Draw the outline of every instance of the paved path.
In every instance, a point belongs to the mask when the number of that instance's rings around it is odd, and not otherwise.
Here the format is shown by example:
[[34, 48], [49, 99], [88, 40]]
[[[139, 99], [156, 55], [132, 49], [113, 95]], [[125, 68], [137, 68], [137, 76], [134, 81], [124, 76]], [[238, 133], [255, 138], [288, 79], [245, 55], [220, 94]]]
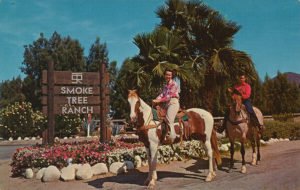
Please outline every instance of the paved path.
[[7, 146], [0, 146], [0, 160], [9, 160], [11, 159], [13, 154], [17, 148], [24, 147], [24, 145], [9, 145]]
[[[262, 148], [262, 160], [260, 166], [251, 166], [247, 162], [247, 174], [241, 174], [239, 171], [241, 164], [238, 160], [240, 159], [240, 154], [236, 152], [236, 169], [231, 173], [227, 173], [228, 158], [222, 159], [225, 165], [222, 170], [217, 171], [217, 176], [215, 181], [209, 183], [203, 182], [207, 173], [207, 160], [191, 160], [184, 162], [173, 162], [168, 165], [158, 165], [158, 180], [156, 189], [168, 190], [187, 189], [201, 189], [218, 190], [229, 189], [236, 190], [240, 189], [245, 190], [262, 189], [279, 190], [283, 189], [290, 190], [300, 190], [300, 141], [292, 141], [290, 142], [280, 142], [269, 145]], [[10, 177], [10, 169], [8, 160], [0, 161], [0, 190], [63, 190], [67, 189], [72, 190], [106, 189], [108, 190], [115, 189], [119, 190], [126, 189], [146, 189], [143, 183], [147, 175], [147, 167], [143, 167], [118, 176], [108, 175], [95, 177], [91, 180], [81, 181], [64, 182], [60, 181], [47, 183], [43, 183], [38, 180], [33, 179], [15, 178]], [[251, 153], [247, 150], [246, 155], [247, 161], [250, 161]]]

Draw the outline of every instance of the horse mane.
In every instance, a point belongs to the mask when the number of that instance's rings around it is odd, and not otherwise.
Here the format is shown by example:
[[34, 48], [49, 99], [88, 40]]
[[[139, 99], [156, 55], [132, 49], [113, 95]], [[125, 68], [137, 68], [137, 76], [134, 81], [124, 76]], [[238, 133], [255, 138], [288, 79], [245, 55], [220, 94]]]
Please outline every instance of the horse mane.
[[137, 115], [137, 120], [138, 118], [137, 123], [138, 126], [137, 127], [143, 126], [145, 122], [144, 119], [143, 114], [140, 110], [140, 104], [141, 106], [140, 100], [138, 100], [135, 106], [135, 111]]
[[236, 111], [240, 111], [245, 109], [244, 105], [242, 103], [242, 96], [238, 94], [234, 93], [233, 93], [231, 97], [233, 101], [233, 102], [230, 107]]
[[141, 101], [141, 100], [137, 92], [137, 90], [128, 90], [128, 98], [135, 98], [139, 101], [137, 101], [134, 110], [137, 115], [137, 119], [138, 119], [136, 124], [138, 128], [139, 127], [142, 127], [144, 125], [145, 121], [144, 122], [143, 112], [140, 111]]

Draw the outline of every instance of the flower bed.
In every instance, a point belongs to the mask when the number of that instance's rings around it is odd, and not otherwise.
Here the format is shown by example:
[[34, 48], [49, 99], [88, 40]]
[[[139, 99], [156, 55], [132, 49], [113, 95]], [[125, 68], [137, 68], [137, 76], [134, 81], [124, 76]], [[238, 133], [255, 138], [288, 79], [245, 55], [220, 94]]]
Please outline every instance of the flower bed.
[[143, 145], [139, 143], [134, 144], [126, 143], [118, 141], [107, 144], [102, 144], [97, 141], [86, 141], [84, 142], [78, 142], [70, 143], [56, 144], [52, 146], [46, 146], [38, 145], [27, 147], [17, 149], [12, 158], [12, 163], [11, 163], [13, 175], [18, 175], [22, 174], [25, 168], [38, 168], [47, 167], [50, 165], [54, 165], [60, 168], [67, 166], [67, 159], [72, 158], [72, 163], [88, 163], [91, 165], [102, 162], [107, 163], [108, 159], [108, 155], [115, 150], [120, 149], [131, 149], [135, 147], [139, 147]]
[[[102, 144], [97, 141], [91, 141], [68, 143], [56, 144], [52, 146], [46, 146], [38, 145], [27, 147], [17, 149], [13, 156], [11, 164], [12, 168], [12, 172], [14, 176], [18, 176], [22, 174], [26, 168], [37, 168], [37, 169], [53, 165], [60, 169], [68, 165], [68, 158], [72, 158], [72, 163], [76, 163], [81, 164], [88, 163], [93, 166], [97, 163], [106, 163], [109, 167], [113, 162], [134, 161], [135, 156], [140, 156], [143, 162], [147, 160], [146, 152], [142, 143], [127, 143], [120, 140], [116, 140], [107, 144]], [[182, 146], [179, 144], [174, 145], [172, 149], [170, 146], [160, 146], [158, 152], [158, 163], [167, 163], [173, 160], [181, 160], [185, 157], [203, 157], [205, 154], [204, 145], [198, 141], [187, 141], [189, 142], [184, 142]]]

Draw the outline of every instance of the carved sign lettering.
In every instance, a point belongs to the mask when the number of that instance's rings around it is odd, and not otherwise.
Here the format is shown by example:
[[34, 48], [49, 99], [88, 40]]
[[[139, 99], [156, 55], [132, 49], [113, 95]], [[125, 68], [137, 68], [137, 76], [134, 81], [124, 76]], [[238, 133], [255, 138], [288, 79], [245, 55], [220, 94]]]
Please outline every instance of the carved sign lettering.
[[[100, 113], [100, 109], [96, 107], [100, 107], [100, 96], [94, 96], [95, 94], [99, 94], [99, 73], [80, 72], [60, 71], [54, 71], [54, 79], [55, 83], [54, 90], [54, 114], [79, 114], [96, 113]], [[43, 83], [47, 83], [47, 72], [43, 71]], [[42, 103], [46, 108], [47, 102], [47, 96], [43, 96]], [[43, 94], [47, 94], [46, 88], [43, 88]], [[43, 112], [47, 110], [43, 108]], [[57, 86], [58, 83], [62, 86]]]

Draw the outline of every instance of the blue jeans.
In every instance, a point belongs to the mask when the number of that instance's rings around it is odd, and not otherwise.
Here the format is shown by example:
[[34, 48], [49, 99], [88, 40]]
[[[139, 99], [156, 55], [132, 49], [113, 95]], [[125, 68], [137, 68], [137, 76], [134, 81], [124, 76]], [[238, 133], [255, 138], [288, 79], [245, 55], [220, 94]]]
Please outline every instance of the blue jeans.
[[246, 109], [250, 115], [255, 114], [255, 113], [252, 106], [250, 99], [245, 99], [244, 101], [243, 99], [243, 104], [244, 104]]
[[250, 119], [253, 123], [254, 125], [259, 127], [259, 129], [261, 129], [261, 125], [258, 119], [254, 110], [253, 109], [250, 99], [245, 99], [247, 100], [243, 100], [243, 104], [245, 105], [246, 109], [250, 115]]

